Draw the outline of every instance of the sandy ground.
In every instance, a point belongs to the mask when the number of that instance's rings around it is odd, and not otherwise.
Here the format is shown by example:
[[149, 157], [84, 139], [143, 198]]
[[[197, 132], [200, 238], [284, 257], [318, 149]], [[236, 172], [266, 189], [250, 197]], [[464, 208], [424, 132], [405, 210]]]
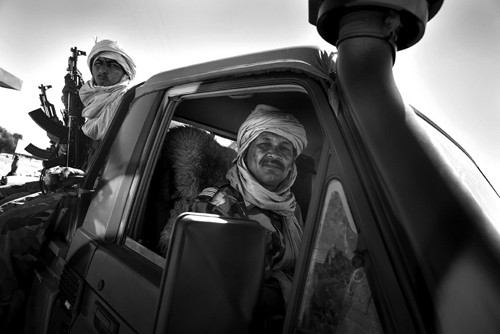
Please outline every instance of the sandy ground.
[[[8, 176], [8, 185], [16, 185], [23, 184], [27, 182], [35, 181], [39, 179], [40, 173], [43, 167], [42, 164], [42, 160], [37, 159], [19, 155], [18, 167], [16, 171], [16, 176]], [[5, 176], [11, 171], [13, 159], [13, 154], [1, 153], [0, 156], [0, 177]]]

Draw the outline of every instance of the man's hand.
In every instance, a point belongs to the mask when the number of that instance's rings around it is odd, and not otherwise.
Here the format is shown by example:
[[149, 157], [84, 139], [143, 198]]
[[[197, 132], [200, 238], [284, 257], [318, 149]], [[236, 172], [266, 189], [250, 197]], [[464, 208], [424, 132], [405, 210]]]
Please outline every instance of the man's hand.
[[65, 85], [62, 91], [64, 93], [78, 93], [78, 91], [80, 87], [77, 87], [76, 84], [69, 73], [67, 74], [66, 74], [64, 78], [65, 82]]
[[77, 87], [77, 86], [69, 73], [67, 74], [66, 74], [64, 78], [65, 80], [65, 85], [62, 90], [62, 95], [61, 99], [66, 109], [68, 108], [67, 101], [68, 95], [69, 93], [74, 94], [78, 97], [78, 92], [80, 87]]

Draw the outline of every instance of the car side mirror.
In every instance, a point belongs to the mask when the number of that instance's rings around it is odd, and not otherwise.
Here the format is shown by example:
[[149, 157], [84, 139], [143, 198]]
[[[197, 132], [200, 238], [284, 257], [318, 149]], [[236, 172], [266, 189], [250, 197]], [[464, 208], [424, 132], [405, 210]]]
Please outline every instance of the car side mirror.
[[193, 213], [185, 213], [180, 215], [176, 221], [166, 258], [166, 264], [161, 286], [155, 333], [199, 333], [203, 332], [224, 333], [249, 333], [254, 331], [258, 321], [258, 308], [261, 298], [264, 275], [265, 259], [265, 231], [258, 223], [248, 220], [221, 217], [216, 215]]

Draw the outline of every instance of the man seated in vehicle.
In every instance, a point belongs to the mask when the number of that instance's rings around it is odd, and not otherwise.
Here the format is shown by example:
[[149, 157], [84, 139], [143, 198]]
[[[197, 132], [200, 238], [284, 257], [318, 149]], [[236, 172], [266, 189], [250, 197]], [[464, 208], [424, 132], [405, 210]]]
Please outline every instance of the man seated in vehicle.
[[[237, 154], [233, 166], [226, 175], [229, 184], [218, 188], [207, 188], [200, 193], [190, 211], [210, 213], [225, 216], [250, 219], [258, 222], [268, 231], [264, 294], [264, 313], [267, 318], [280, 319], [275, 323], [267, 323], [268, 330], [275, 327], [279, 330], [292, 283], [292, 277], [301, 241], [303, 224], [300, 209], [291, 190], [297, 176], [296, 159], [307, 145], [307, 139], [305, 129], [293, 115], [284, 113], [273, 107], [259, 104], [240, 127], [237, 137]], [[162, 243], [168, 243], [169, 233], [167, 227], [162, 233]]]

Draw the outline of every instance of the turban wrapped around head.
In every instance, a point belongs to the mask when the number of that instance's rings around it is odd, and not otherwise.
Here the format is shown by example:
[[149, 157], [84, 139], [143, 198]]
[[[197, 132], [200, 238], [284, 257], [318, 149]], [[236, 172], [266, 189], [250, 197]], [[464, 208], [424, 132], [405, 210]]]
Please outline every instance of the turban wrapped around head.
[[134, 62], [127, 53], [121, 45], [116, 41], [109, 40], [105, 39], [98, 42], [94, 45], [91, 51], [88, 56], [87, 61], [88, 66], [92, 71], [92, 66], [95, 59], [99, 56], [106, 58], [112, 59], [118, 62], [122, 67], [129, 78], [129, 80], [133, 80], [136, 74], [136, 66]]
[[271, 132], [287, 139], [293, 144], [298, 156], [307, 145], [307, 136], [304, 128], [293, 115], [284, 113], [274, 107], [262, 104], [257, 106], [243, 123], [240, 128], [237, 135], [238, 153], [240, 157], [246, 150], [252, 141], [258, 137], [262, 132]]

